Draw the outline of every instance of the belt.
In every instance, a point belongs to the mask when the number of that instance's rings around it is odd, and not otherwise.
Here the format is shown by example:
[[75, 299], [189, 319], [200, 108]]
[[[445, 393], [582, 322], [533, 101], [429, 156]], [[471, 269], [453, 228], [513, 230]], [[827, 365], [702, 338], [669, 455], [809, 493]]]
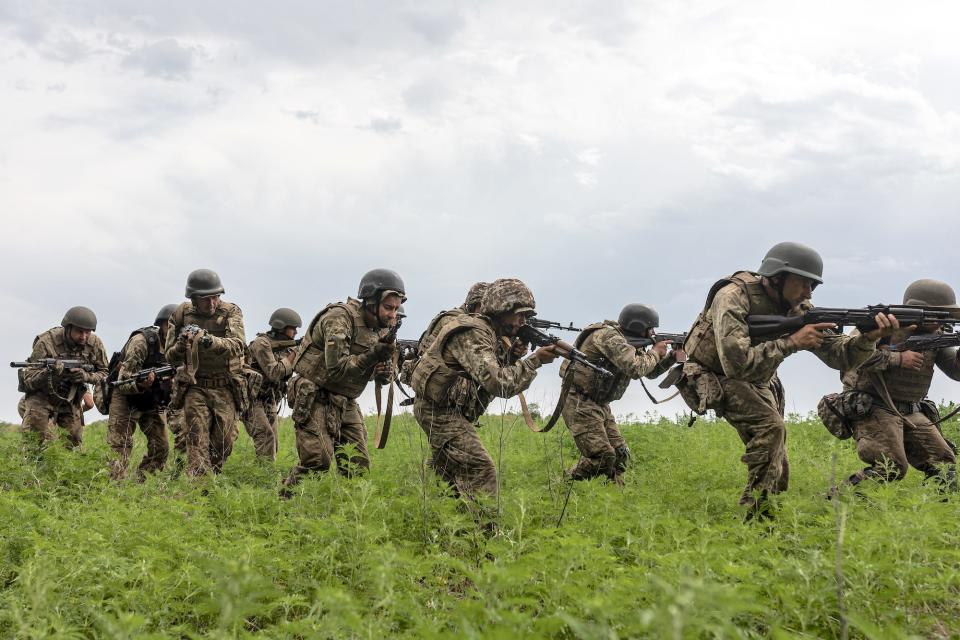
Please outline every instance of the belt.
[[196, 378], [196, 386], [203, 388], [209, 389], [224, 388], [232, 384], [232, 379], [227, 377], [217, 377], [215, 378]]
[[[910, 402], [893, 400], [892, 403], [894, 408], [903, 415], [907, 415], [921, 411], [921, 406], [919, 402]], [[881, 397], [874, 394], [869, 394], [875, 399], [877, 407], [878, 406], [889, 409], [885, 400]]]

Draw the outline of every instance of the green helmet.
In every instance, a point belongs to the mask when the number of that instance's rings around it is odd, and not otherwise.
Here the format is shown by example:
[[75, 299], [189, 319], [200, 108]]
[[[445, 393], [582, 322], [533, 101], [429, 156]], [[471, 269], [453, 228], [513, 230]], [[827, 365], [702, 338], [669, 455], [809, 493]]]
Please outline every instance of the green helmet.
[[292, 326], [296, 328], [302, 327], [302, 320], [297, 312], [289, 308], [279, 308], [271, 314], [268, 324], [275, 330], [282, 330], [288, 326]]
[[91, 331], [95, 331], [97, 326], [97, 320], [96, 316], [92, 310], [83, 306], [75, 306], [67, 310], [61, 322], [61, 326], [65, 328], [69, 326], [73, 326]]
[[659, 315], [656, 310], [649, 306], [641, 304], [627, 304], [621, 311], [618, 319], [618, 323], [625, 334], [640, 337], [646, 337], [648, 330], [659, 326]]
[[530, 289], [519, 279], [511, 278], [498, 279], [491, 283], [484, 294], [480, 304], [480, 313], [490, 317], [506, 313], [516, 312], [531, 315], [535, 314], [535, 299]]
[[155, 319], [154, 325], [159, 326], [163, 322], [168, 320], [178, 306], [177, 304], [169, 304], [162, 307], [158, 312]]
[[379, 268], [367, 272], [361, 279], [358, 290], [358, 298], [362, 300], [379, 299], [388, 294], [394, 293], [400, 296], [402, 302], [406, 300], [405, 287], [402, 279], [398, 273], [389, 269]]
[[475, 313], [479, 308], [484, 295], [491, 284], [484, 282], [476, 282], [468, 291], [465, 301], [462, 308], [469, 313]]
[[757, 273], [762, 276], [771, 277], [781, 273], [791, 273], [814, 280], [817, 284], [822, 284], [823, 266], [822, 259], [818, 252], [808, 246], [793, 242], [783, 242], [775, 245], [767, 252]]
[[945, 282], [933, 279], [920, 279], [910, 284], [905, 291], [903, 298], [903, 305], [937, 306], [957, 308], [956, 296], [952, 287]]
[[402, 319], [406, 317], [405, 309], [404, 308], [402, 304], [398, 307], [396, 314], [397, 319]]
[[221, 294], [225, 292], [219, 275], [214, 271], [207, 269], [198, 269], [193, 271], [188, 275], [185, 292], [185, 297], [190, 298]]

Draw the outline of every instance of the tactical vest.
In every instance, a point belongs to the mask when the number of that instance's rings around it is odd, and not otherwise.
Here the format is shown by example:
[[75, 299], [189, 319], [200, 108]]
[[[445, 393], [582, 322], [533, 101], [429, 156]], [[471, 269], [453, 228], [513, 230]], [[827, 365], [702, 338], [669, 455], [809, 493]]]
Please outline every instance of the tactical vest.
[[[176, 309], [171, 319], [171, 323], [177, 331], [188, 325], [196, 325], [211, 335], [220, 338], [225, 338], [227, 333], [229, 316], [231, 312], [239, 312], [239, 308], [231, 303], [223, 302], [212, 315], [206, 316], [199, 313], [191, 302], [186, 302]], [[196, 373], [196, 378], [214, 378], [237, 374], [241, 372], [243, 358], [242, 354], [234, 355], [227, 353], [217, 354], [201, 347], [197, 350], [199, 360]]]
[[[109, 372], [103, 386], [103, 391], [107, 396], [106, 401], [109, 405], [113, 390], [113, 386], [108, 383], [118, 380], [121, 366], [127, 357], [127, 351], [133, 336], [142, 335], [147, 343], [147, 355], [141, 365], [141, 369], [155, 368], [167, 364], [162, 350], [162, 339], [157, 326], [150, 326], [138, 329], [132, 332], [121, 350], [112, 355], [108, 368]], [[127, 401], [136, 408], [140, 410], [149, 410], [168, 399], [162, 389], [158, 380], [151, 389], [139, 394], [127, 394]], [[129, 371], [128, 375], [135, 375], [138, 371]]]
[[[749, 315], [763, 314], [780, 315], [784, 313], [768, 295], [764, 289], [759, 275], [746, 271], [741, 271], [717, 281], [710, 289], [704, 307], [690, 330], [684, 348], [689, 359], [718, 375], [725, 375], [720, 359], [714, 331], [714, 323], [710, 309], [717, 294], [729, 285], [737, 285], [749, 299]], [[751, 345], [761, 344], [766, 339], [752, 338]]]
[[[605, 321], [589, 325], [583, 329], [576, 339], [573, 346], [583, 351], [589, 361], [613, 373], [613, 377], [602, 377], [592, 370], [582, 366], [573, 365], [573, 388], [600, 405], [621, 399], [630, 383], [630, 377], [616, 368], [612, 364], [595, 345], [595, 332], [604, 328], [610, 328], [623, 337], [623, 333], [618, 323], [611, 321]], [[571, 365], [570, 360], [564, 360], [560, 368], [560, 376], [565, 378]]]
[[856, 390], [868, 392], [876, 397], [882, 397], [881, 391], [874, 383], [875, 377], [880, 376], [885, 384], [891, 399], [897, 402], [916, 403], [926, 398], [934, 375], [934, 369], [938, 351], [932, 350], [922, 352], [923, 360], [923, 367], [919, 370], [906, 369], [896, 366], [881, 372], [871, 373], [856, 372], [854, 376], [844, 376], [845, 382], [854, 382], [850, 386]]
[[430, 346], [423, 354], [411, 380], [411, 385], [418, 397], [425, 398], [438, 407], [455, 407], [468, 419], [473, 420], [484, 412], [494, 398], [487, 391], [473, 381], [458, 363], [445, 360], [442, 352], [453, 336], [472, 329], [488, 333], [492, 342], [496, 343], [496, 335], [488, 319], [482, 316], [465, 314], [453, 316], [453, 320], [443, 326]]
[[[294, 364], [294, 372], [303, 376], [321, 388], [352, 399], [359, 397], [370, 380], [375, 363], [367, 370], [335, 380], [327, 368], [324, 343], [315, 344], [313, 340], [314, 331], [323, 316], [337, 308], [349, 316], [353, 330], [349, 338], [351, 356], [360, 355], [373, 349], [380, 340], [381, 332], [370, 330], [364, 322], [363, 310], [359, 301], [349, 298], [347, 303], [333, 303], [328, 305], [318, 313], [308, 325]], [[327, 337], [321, 336], [324, 341]]]
[[419, 338], [416, 357], [403, 363], [403, 367], [401, 380], [409, 385], [423, 355], [435, 340], [441, 330], [447, 325], [450, 319], [466, 314], [462, 309], [457, 308], [451, 310], [443, 311], [438, 314], [431, 320], [426, 329]]

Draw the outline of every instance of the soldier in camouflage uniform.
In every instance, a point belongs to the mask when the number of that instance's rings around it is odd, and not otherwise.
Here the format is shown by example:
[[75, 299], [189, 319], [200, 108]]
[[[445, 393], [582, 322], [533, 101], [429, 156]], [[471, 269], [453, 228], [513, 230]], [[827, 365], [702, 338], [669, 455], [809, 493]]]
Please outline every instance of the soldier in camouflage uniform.
[[569, 478], [576, 480], [585, 480], [602, 475], [619, 483], [630, 459], [630, 451], [618, 428], [609, 404], [622, 397], [632, 379], [658, 377], [677, 361], [677, 355], [683, 361], [682, 352], [668, 351], [668, 342], [657, 342], [648, 350], [630, 343], [630, 339], [653, 339], [660, 317], [652, 307], [639, 304], [629, 304], [623, 308], [616, 322], [609, 320], [584, 327], [573, 345], [584, 352], [588, 360], [612, 372], [613, 378], [603, 378], [590, 369], [566, 362], [561, 366], [560, 376], [573, 375], [563, 407], [563, 416], [581, 454], [580, 460], [569, 472]]
[[95, 313], [86, 307], [71, 307], [65, 314], [60, 326], [49, 329], [35, 338], [30, 362], [48, 358], [80, 360], [94, 367], [92, 372], [79, 368], [67, 370], [62, 369], [27, 368], [20, 371], [21, 390], [26, 393], [22, 429], [40, 453], [48, 442], [57, 438], [57, 425], [66, 431], [68, 440], [74, 449], [82, 445], [83, 419], [83, 400], [88, 391], [87, 384], [98, 385], [107, 375], [108, 362], [103, 342], [94, 334], [97, 324]]
[[491, 284], [482, 298], [479, 315], [465, 314], [456, 315], [441, 329], [423, 355], [412, 376], [412, 385], [417, 394], [414, 404], [414, 415], [427, 436], [432, 450], [432, 465], [437, 474], [446, 481], [462, 496], [475, 498], [482, 494], [494, 497], [498, 491], [496, 468], [480, 439], [473, 425], [495, 397], [509, 398], [528, 388], [542, 364], [552, 362], [557, 355], [553, 347], [541, 347], [529, 358], [509, 365], [504, 362], [507, 351], [499, 347], [502, 337], [514, 337], [519, 329], [536, 310], [532, 292], [517, 279], [500, 279]]
[[[167, 461], [169, 444], [165, 421], [164, 408], [169, 398], [169, 381], [159, 381], [151, 372], [148, 377], [139, 383], [133, 380], [114, 389], [110, 398], [107, 440], [115, 455], [110, 465], [110, 477], [115, 480], [125, 479], [128, 473], [129, 459], [133, 446], [133, 436], [138, 423], [147, 441], [147, 451], [138, 467], [138, 480], [143, 481], [145, 474], [161, 470]], [[169, 317], [178, 305], [171, 304], [160, 308], [153, 325], [135, 330], [119, 353], [120, 366], [115, 378], [121, 380], [135, 377], [140, 371], [167, 365], [163, 352]]]
[[[938, 476], [942, 468], [949, 483], [955, 485], [955, 453], [936, 424], [939, 419], [937, 406], [927, 396], [936, 366], [952, 379], [960, 381], [960, 365], [957, 346], [919, 353], [912, 351], [892, 351], [887, 343], [856, 369], [844, 371], [842, 377], [845, 391], [869, 394], [872, 408], [865, 416], [850, 417], [859, 457], [869, 466], [849, 477], [848, 484], [855, 485], [867, 478], [889, 481], [900, 480], [912, 465], [929, 477]], [[905, 305], [957, 307], [955, 292], [946, 282], [924, 279], [912, 283], [905, 292], [903, 301]], [[894, 333], [889, 342], [895, 345], [913, 334], [939, 332], [939, 328], [921, 326], [914, 332], [907, 328]]]
[[[292, 408], [299, 462], [286, 478], [281, 495], [288, 498], [292, 486], [297, 485], [306, 473], [328, 470], [335, 460], [338, 471], [345, 475], [369, 469], [366, 428], [356, 400], [373, 377], [387, 383], [393, 371], [394, 334], [391, 330], [396, 324], [397, 310], [406, 299], [404, 283], [397, 273], [388, 269], [374, 269], [364, 275], [360, 282], [358, 298], [328, 305], [315, 316], [308, 326], [294, 362], [295, 376], [290, 384], [288, 399]], [[339, 448], [351, 445], [355, 452], [349, 457]]]
[[175, 378], [171, 408], [182, 409], [186, 429], [187, 475], [201, 476], [210, 472], [219, 473], [230, 454], [237, 435], [237, 417], [246, 409], [247, 395], [246, 382], [242, 374], [243, 357], [246, 346], [242, 313], [238, 305], [220, 300], [224, 290], [219, 276], [211, 270], [199, 269], [188, 274], [185, 296], [190, 300], [179, 305], [170, 317], [165, 352], [168, 361], [175, 366], [183, 365]]
[[295, 339], [297, 331], [302, 325], [301, 317], [291, 308], [279, 308], [269, 318], [270, 331], [258, 334], [248, 347], [248, 363], [251, 369], [261, 376], [261, 382], [250, 398], [250, 406], [244, 416], [243, 423], [248, 434], [254, 442], [256, 455], [264, 458], [275, 459], [278, 448], [277, 416], [280, 402], [286, 393], [287, 382], [292, 373], [297, 343]]
[[679, 385], [683, 398], [692, 409], [700, 413], [713, 409], [736, 429], [746, 449], [741, 461], [747, 466], [748, 480], [739, 502], [748, 507], [747, 518], [771, 516], [767, 496], [787, 490], [789, 473], [784, 419], [784, 392], [776, 371], [783, 360], [798, 351], [810, 350], [827, 365], [838, 370], [854, 368], [874, 353], [877, 340], [891, 333], [898, 325], [895, 318], [879, 314], [876, 319], [879, 329], [857, 337], [829, 332], [833, 325], [829, 323], [807, 325], [791, 335], [775, 339], [753, 338], [748, 334], [747, 315], [796, 315], [811, 307], [809, 300], [815, 287], [822, 283], [822, 259], [816, 251], [799, 243], [785, 242], [771, 248], [756, 273], [741, 271], [714, 284], [709, 293], [704, 308], [691, 329], [685, 345], [688, 360], [683, 367], [684, 378]]

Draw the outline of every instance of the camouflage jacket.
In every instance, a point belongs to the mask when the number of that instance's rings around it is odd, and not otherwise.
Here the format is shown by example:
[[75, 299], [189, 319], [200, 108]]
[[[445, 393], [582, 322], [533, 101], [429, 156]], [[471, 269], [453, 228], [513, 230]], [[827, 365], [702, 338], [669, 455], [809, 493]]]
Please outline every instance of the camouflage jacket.
[[181, 304], [171, 315], [165, 345], [165, 354], [169, 363], [175, 366], [185, 364], [186, 352], [183, 344], [177, 339], [184, 326], [196, 324], [213, 338], [209, 346], [205, 346], [201, 343], [197, 348], [198, 360], [196, 374], [196, 378], [213, 378], [240, 373], [246, 345], [242, 312], [237, 305], [223, 301], [213, 314], [209, 316], [201, 315], [190, 301]]

